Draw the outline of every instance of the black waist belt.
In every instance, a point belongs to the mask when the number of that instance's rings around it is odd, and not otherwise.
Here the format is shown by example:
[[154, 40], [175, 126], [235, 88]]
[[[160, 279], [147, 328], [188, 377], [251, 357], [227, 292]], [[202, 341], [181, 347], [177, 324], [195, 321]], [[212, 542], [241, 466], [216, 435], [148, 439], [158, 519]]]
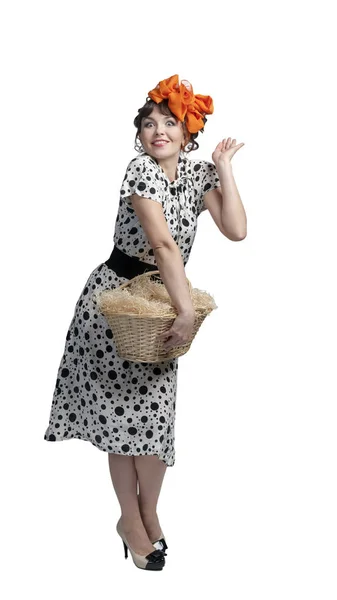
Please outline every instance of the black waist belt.
[[110, 268], [115, 271], [118, 276], [123, 277], [130, 279], [147, 271], [151, 271], [158, 270], [158, 266], [154, 265], [140, 261], [138, 258], [129, 256], [115, 246], [114, 246], [111, 254], [108, 260], [104, 263]]

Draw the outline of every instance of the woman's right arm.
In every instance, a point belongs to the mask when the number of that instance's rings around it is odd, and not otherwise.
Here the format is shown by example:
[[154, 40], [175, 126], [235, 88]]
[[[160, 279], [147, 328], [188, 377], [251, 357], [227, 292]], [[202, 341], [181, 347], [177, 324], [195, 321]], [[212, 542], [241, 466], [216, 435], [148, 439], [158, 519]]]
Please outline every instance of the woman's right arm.
[[194, 308], [191, 299], [185, 272], [183, 260], [179, 249], [170, 232], [162, 207], [161, 203], [134, 194], [131, 198], [133, 207], [136, 213], [147, 238], [153, 250], [160, 275], [171, 298], [173, 304], [177, 310], [178, 314], [191, 315], [195, 314]]
[[177, 245], [172, 237], [172, 241], [162, 242], [154, 248], [154, 252], [159, 272], [178, 314], [185, 314], [194, 313], [194, 309], [192, 303], [181, 254]]

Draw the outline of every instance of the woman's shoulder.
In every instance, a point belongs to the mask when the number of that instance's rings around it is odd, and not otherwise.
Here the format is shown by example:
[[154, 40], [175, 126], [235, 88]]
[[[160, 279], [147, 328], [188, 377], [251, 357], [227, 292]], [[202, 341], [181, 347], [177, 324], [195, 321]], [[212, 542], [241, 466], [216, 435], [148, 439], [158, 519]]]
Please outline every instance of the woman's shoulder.
[[214, 163], [203, 159], [195, 158], [191, 158], [193, 159], [188, 159], [187, 164], [188, 162], [187, 173], [193, 178], [193, 184], [196, 190], [202, 195], [210, 189], [213, 189], [220, 186], [220, 181], [216, 167]]
[[132, 158], [128, 164], [121, 187], [120, 195], [125, 197], [130, 195], [134, 190], [138, 190], [140, 192], [148, 191], [150, 196], [159, 192], [163, 188], [162, 179], [158, 170], [158, 166], [155, 160], [151, 156], [144, 153]]
[[126, 172], [124, 177], [124, 181], [131, 179], [131, 181], [145, 180], [148, 182], [152, 182], [153, 185], [159, 186], [163, 184], [163, 178], [162, 171], [155, 159], [153, 159], [150, 155], [143, 153], [131, 159], [127, 167]]
[[203, 159], [197, 158], [193, 158], [185, 157], [186, 165], [190, 167], [193, 170], [197, 171], [203, 168], [208, 168], [210, 165], [215, 168], [215, 165], [211, 162]]
[[136, 156], [130, 160], [128, 164], [128, 168], [131, 167], [135, 168], [138, 167], [151, 166], [155, 166], [156, 164], [155, 162], [150, 155], [146, 154], [147, 153], [143, 153]]
[[216, 168], [213, 162], [198, 158], [193, 158], [185, 157], [184, 161], [185, 165], [184, 168], [187, 174], [188, 174], [193, 178], [195, 186], [200, 183], [205, 179], [216, 176], [217, 174]]

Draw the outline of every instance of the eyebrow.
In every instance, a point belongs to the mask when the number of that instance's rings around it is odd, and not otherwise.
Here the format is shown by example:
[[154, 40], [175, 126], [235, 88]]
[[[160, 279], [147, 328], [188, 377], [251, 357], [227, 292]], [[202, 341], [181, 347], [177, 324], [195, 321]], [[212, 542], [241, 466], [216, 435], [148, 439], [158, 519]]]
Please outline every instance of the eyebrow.
[[[163, 117], [166, 116], [166, 118], [170, 118], [174, 119], [176, 118], [169, 115], [163, 115]], [[145, 121], [145, 119], [147, 119], [153, 121], [154, 121], [154, 119], [150, 117], [143, 117]]]

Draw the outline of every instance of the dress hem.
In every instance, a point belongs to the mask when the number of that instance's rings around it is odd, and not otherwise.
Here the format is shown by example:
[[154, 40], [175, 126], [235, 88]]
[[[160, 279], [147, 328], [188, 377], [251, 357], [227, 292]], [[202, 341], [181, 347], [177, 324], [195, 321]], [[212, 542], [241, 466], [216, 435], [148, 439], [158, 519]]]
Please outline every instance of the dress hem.
[[57, 442], [66, 441], [74, 439], [77, 439], [82, 441], [89, 442], [95, 447], [100, 450], [104, 452], [126, 456], [157, 456], [161, 460], [169, 467], [175, 465], [175, 461], [171, 462], [167, 460], [165, 460], [162, 456], [157, 453], [152, 454], [145, 452], [140, 452], [136, 454], [125, 452], [111, 451], [107, 449], [101, 447], [96, 443], [94, 441], [79, 434], [73, 434], [73, 435], [56, 439], [50, 439], [45, 434], [44, 440], [48, 442]]

